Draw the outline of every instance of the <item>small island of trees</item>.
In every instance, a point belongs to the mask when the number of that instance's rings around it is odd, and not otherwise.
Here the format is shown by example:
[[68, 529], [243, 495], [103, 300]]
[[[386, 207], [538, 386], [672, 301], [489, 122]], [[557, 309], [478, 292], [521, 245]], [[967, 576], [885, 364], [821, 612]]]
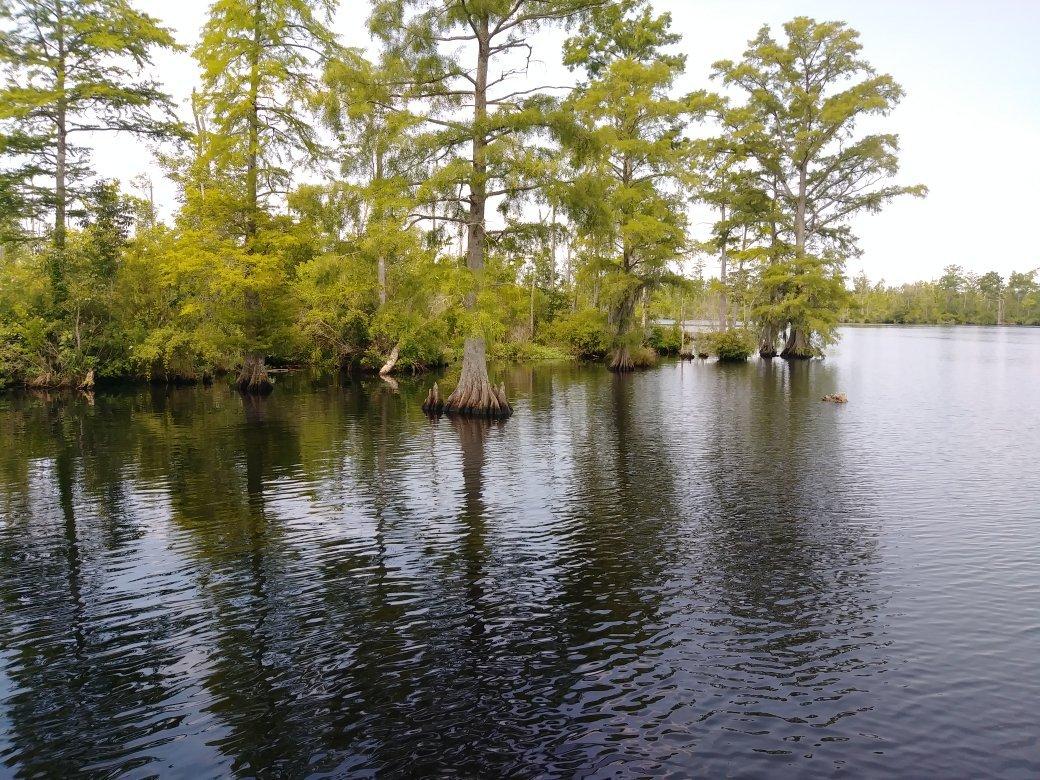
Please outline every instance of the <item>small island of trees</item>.
[[[677, 87], [687, 67], [669, 18], [643, 0], [375, 0], [369, 10], [370, 52], [344, 47], [332, 31], [333, 0], [214, 0], [193, 53], [200, 75], [186, 122], [154, 73], [157, 53], [182, 47], [167, 28], [126, 0], [0, 0], [0, 386], [87, 387], [111, 379], [198, 383], [226, 375], [246, 394], [271, 391], [271, 367], [301, 364], [390, 375], [461, 363], [452, 392], [430, 391], [428, 410], [496, 417], [512, 413], [505, 387], [491, 379], [489, 360], [598, 359], [618, 373], [648, 365], [659, 352], [714, 350], [723, 357], [748, 353], [799, 360], [822, 354], [841, 322], [1040, 323], [1040, 294], [1035, 273], [973, 275], [953, 266], [938, 281], [893, 288], [845, 273], [858, 251], [850, 220], [902, 196], [923, 196], [924, 186], [898, 184], [898, 137], [872, 131], [904, 95], [893, 77], [876, 72], [863, 55], [857, 33], [844, 23], [795, 18], [778, 30], [762, 27], [739, 58], [715, 63], [707, 89], [684, 93]], [[148, 178], [121, 183], [94, 169], [87, 140], [102, 132], [153, 144], [162, 170], [179, 188], [178, 209], [161, 220]], [[571, 77], [567, 84], [540, 83], [530, 72], [541, 32], [553, 26], [567, 31], [561, 62]], [[712, 321], [716, 335], [695, 347], [681, 329], [658, 323], [691, 319]], [[710, 235], [695, 237], [691, 208], [714, 214]], [[719, 261], [719, 278], [703, 279], [705, 258]]]

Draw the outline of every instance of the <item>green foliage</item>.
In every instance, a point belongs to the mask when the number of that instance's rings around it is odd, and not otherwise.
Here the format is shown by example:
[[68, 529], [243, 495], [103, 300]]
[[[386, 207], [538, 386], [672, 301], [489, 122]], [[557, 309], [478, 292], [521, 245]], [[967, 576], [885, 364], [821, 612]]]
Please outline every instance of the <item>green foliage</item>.
[[489, 358], [496, 362], [528, 363], [566, 361], [572, 359], [571, 355], [555, 346], [526, 341], [517, 342], [497, 342], [493, 344], [489, 352]]
[[308, 165], [320, 150], [315, 129], [308, 118], [311, 99], [318, 86], [317, 65], [336, 51], [335, 39], [327, 25], [335, 4], [329, 0], [217, 0], [210, 6], [209, 15], [194, 53], [201, 70], [202, 90], [197, 96], [197, 138], [205, 165], [218, 175], [242, 212], [239, 222], [240, 229], [248, 234], [255, 211], [271, 196], [288, 188], [294, 166]]
[[[761, 325], [788, 334], [788, 354], [820, 354], [842, 321], [1040, 323], [1038, 273], [974, 275], [952, 265], [935, 281], [893, 288], [861, 278], [847, 291], [843, 269], [858, 250], [849, 219], [924, 188], [892, 185], [898, 166], [898, 138], [877, 128], [902, 96], [902, 88], [863, 59], [857, 34], [843, 23], [792, 19], [778, 39], [763, 27], [739, 60], [716, 63], [715, 75], [738, 100], [678, 89], [686, 66], [669, 18], [642, 0], [477, 0], [375, 0], [372, 54], [340, 47], [329, 29], [332, 0], [215, 0], [195, 52], [202, 82], [192, 101], [194, 130], [188, 135], [172, 120], [172, 104], [147, 73], [154, 51], [176, 47], [168, 31], [125, 0], [0, 0], [0, 254], [0, 383], [74, 384], [93, 376], [197, 381], [234, 369], [244, 358], [376, 372], [396, 356], [395, 372], [421, 371], [460, 359], [466, 338], [483, 337], [493, 361], [599, 360], [622, 348], [639, 365], [681, 349], [680, 328], [641, 324], [682, 318], [717, 321], [721, 332], [698, 338], [695, 346], [724, 360], [746, 360]], [[153, 203], [123, 193], [118, 183], [93, 176], [82, 135], [97, 129], [188, 141], [165, 150], [162, 161], [180, 191], [180, 207], [169, 225], [159, 223]], [[569, 25], [563, 58], [580, 83], [564, 95], [508, 81], [536, 30], [558, 22]], [[707, 204], [718, 216], [706, 241], [694, 242], [687, 214], [691, 199]], [[704, 255], [725, 261], [725, 278], [704, 280]], [[708, 113], [722, 131], [711, 139], [695, 123]], [[324, 179], [300, 182], [307, 169], [324, 171]]]
[[548, 325], [543, 339], [549, 344], [558, 345], [574, 357], [583, 360], [595, 360], [604, 358], [610, 349], [613, 341], [613, 336], [605, 314], [593, 309], [584, 309], [565, 315]]
[[836, 341], [836, 329], [850, 300], [842, 272], [831, 263], [804, 254], [800, 259], [791, 258], [772, 263], [762, 270], [761, 279], [763, 294], [762, 301], [753, 311], [759, 321], [789, 323], [793, 327], [800, 327], [810, 334], [816, 354], [821, 354], [824, 347]]
[[646, 3], [634, 1], [599, 6], [565, 44], [565, 64], [586, 74], [587, 78], [566, 101], [565, 109], [570, 121], [562, 126], [562, 137], [576, 175], [558, 193], [584, 239], [587, 263], [596, 275], [597, 289], [608, 307], [618, 346], [634, 328], [634, 312], [639, 298], [675, 278], [669, 266], [683, 254], [687, 244], [685, 190], [694, 182], [691, 172], [694, 147], [683, 139], [684, 126], [707, 106], [704, 93], [673, 96], [673, 85], [685, 68], [684, 58], [665, 51], [678, 40], [669, 30], [670, 17], [654, 15]]
[[681, 349], [683, 336], [681, 327], [677, 324], [667, 327], [656, 325], [651, 328], [646, 341], [647, 345], [661, 355], [678, 355]]
[[756, 348], [756, 340], [753, 334], [744, 329], [729, 329], [722, 331], [706, 331], [697, 334], [695, 338], [695, 350], [697, 354], [707, 354], [717, 357], [720, 362], [743, 362], [749, 358]]
[[[0, 64], [6, 76], [0, 94], [0, 247], [15, 242], [32, 247], [29, 255], [14, 253], [21, 266], [15, 276], [32, 267], [46, 283], [45, 290], [36, 285], [28, 305], [4, 332], [16, 360], [4, 360], [3, 373], [44, 384], [79, 382], [89, 374], [114, 375], [129, 370], [127, 346], [116, 324], [119, 303], [113, 287], [130, 225], [121, 198], [111, 183], [88, 184], [91, 174], [88, 148], [79, 139], [90, 133], [119, 132], [157, 139], [181, 134], [170, 99], [145, 73], [156, 50], [177, 48], [169, 31], [126, 0], [88, 0], [72, 3], [55, 0], [4, 0], [0, 5]], [[52, 219], [53, 231], [49, 236], [28, 234], [24, 225]], [[69, 238], [69, 217], [82, 219], [86, 232]]]
[[66, 218], [86, 194], [90, 172], [89, 150], [77, 139], [99, 131], [122, 132], [154, 138], [181, 134], [181, 126], [175, 121], [172, 101], [145, 72], [156, 50], [177, 48], [170, 31], [152, 17], [137, 10], [131, 0], [83, 0], [74, 3], [57, 0], [5, 0], [0, 3], [0, 65], [9, 77], [0, 89], [0, 151], [4, 152], [4, 172], [10, 189], [17, 193], [25, 213], [39, 219], [54, 213], [56, 254], [52, 258], [51, 274], [60, 294]]
[[784, 354], [804, 358], [810, 340], [817, 351], [832, 340], [833, 325], [845, 304], [843, 272], [845, 259], [858, 250], [848, 221], [858, 213], [875, 212], [900, 195], [925, 195], [924, 186], [899, 186], [884, 183], [898, 172], [898, 137], [892, 134], [859, 134], [864, 119], [888, 116], [904, 94], [890, 75], [878, 74], [862, 56], [857, 32], [844, 24], [799, 17], [783, 25], [785, 41], [775, 39], [766, 25], [750, 43], [741, 61], [717, 61], [714, 74], [727, 86], [740, 89], [746, 97], [742, 106], [724, 105], [718, 113], [726, 132], [711, 145], [711, 159], [717, 183], [706, 199], [720, 207], [723, 216], [715, 231], [720, 250], [725, 251], [735, 228], [742, 229], [743, 239], [759, 243], [760, 251], [749, 255], [745, 244], [740, 248], [745, 258], [757, 257], [763, 263], [754, 309], [762, 324], [777, 329], [786, 326], [789, 336]]

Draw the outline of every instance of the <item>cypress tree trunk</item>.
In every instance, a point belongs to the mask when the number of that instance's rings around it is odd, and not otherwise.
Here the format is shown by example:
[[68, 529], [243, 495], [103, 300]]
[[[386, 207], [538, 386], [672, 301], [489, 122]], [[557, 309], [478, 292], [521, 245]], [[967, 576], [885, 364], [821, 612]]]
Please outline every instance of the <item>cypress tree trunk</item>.
[[[618, 373], [633, 371], [636, 367], [632, 354], [632, 327], [638, 298], [643, 300], [643, 328], [645, 332], [647, 317], [645, 297], [646, 288], [640, 285], [637, 289], [626, 291], [613, 313], [615, 329], [615, 343], [608, 365], [610, 370]], [[625, 239], [622, 248], [621, 264], [624, 274], [632, 274], [636, 260], [634, 249]], [[620, 178], [624, 185], [629, 185], [632, 178], [632, 161], [626, 153], [623, 160]]]
[[[467, 266], [474, 276], [475, 285], [481, 284], [486, 247], [487, 151], [488, 139], [486, 130], [488, 75], [491, 52], [490, 35], [488, 19], [484, 16], [477, 25], [478, 55], [474, 91], [474, 135], [472, 145], [472, 158], [473, 172], [470, 182], [470, 206], [467, 236]], [[505, 397], [504, 385], [495, 389], [488, 377], [485, 340], [482, 335], [473, 335], [465, 340], [462, 374], [458, 386], [442, 404], [434, 387], [423, 406], [426, 411], [501, 418], [511, 416], [512, 409]], [[472, 290], [467, 294], [465, 303], [468, 310], [476, 308], [476, 291]]]
[[[377, 273], [378, 295], [380, 307], [385, 307], [387, 300], [387, 271], [385, 255], [381, 250], [377, 262]], [[383, 178], [383, 150], [377, 147], [374, 158], [374, 180], [381, 185]], [[383, 208], [379, 207], [373, 215], [373, 221], [378, 224], [384, 220]], [[434, 219], [434, 232], [436, 232], [436, 223]]]
[[632, 354], [631, 335], [632, 327], [639, 291], [625, 293], [626, 294], [613, 313], [615, 328], [615, 344], [609, 360], [608, 366], [611, 371], [618, 372], [626, 372], [633, 371], [636, 367]]
[[[720, 250], [720, 284], [721, 288], [719, 306], [719, 326], [720, 330], [726, 330], [728, 325], [728, 231], [727, 229], [722, 238]], [[727, 210], [724, 205], [720, 208], [721, 220], [725, 222], [727, 215]]]
[[[807, 173], [806, 166], [803, 162], [799, 170], [798, 194], [795, 219], [796, 258], [800, 260], [804, 259], [806, 240], [806, 223]], [[812, 351], [810, 341], [810, 334], [805, 327], [797, 323], [792, 322], [789, 327], [788, 334], [781, 356], [786, 359], [807, 359], [812, 357]]]
[[812, 357], [813, 353], [809, 336], [808, 331], [801, 326], [793, 325], [790, 328], [781, 357], [788, 359], [808, 359]]
[[776, 357], [777, 353], [776, 346], [779, 330], [775, 324], [768, 322], [762, 326], [759, 341], [759, 354], [762, 359], [771, 359]]
[[235, 385], [241, 392], [253, 394], [267, 394], [273, 390], [273, 384], [270, 379], [267, 371], [264, 356], [256, 353], [246, 353], [243, 358], [242, 365]]
[[631, 355], [630, 347], [626, 344], [621, 344], [612, 352], [609, 368], [612, 372], [621, 373], [630, 372], [635, 370], [635, 365]]
[[512, 415], [512, 409], [506, 397], [504, 385], [494, 388], [489, 379], [486, 366], [485, 341], [481, 338], [468, 338], [465, 342], [462, 372], [457, 387], [447, 400], [441, 404], [437, 387], [432, 388], [423, 408], [428, 412], [467, 415], [494, 418], [504, 418]]
[[[779, 326], [774, 320], [767, 320], [761, 323], [761, 329], [759, 339], [759, 354], [762, 359], [774, 359], [777, 354], [776, 345], [780, 330]], [[777, 264], [777, 253], [778, 231], [777, 223], [774, 218], [770, 225], [770, 239], [769, 266]], [[779, 197], [777, 180], [774, 176], [772, 193], [774, 198]], [[778, 294], [773, 289], [770, 293], [770, 303], [776, 305]]]

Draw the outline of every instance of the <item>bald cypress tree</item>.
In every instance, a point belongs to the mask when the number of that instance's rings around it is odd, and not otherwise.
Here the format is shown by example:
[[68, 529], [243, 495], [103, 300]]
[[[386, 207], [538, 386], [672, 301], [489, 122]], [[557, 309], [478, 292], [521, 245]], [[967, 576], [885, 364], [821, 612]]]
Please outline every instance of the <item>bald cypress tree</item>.
[[682, 257], [688, 245], [686, 208], [693, 181], [695, 148], [684, 135], [688, 123], [710, 104], [705, 93], [673, 94], [676, 79], [684, 70], [686, 58], [669, 50], [680, 38], [670, 30], [670, 15], [657, 15], [641, 0], [612, 3], [594, 12], [565, 46], [565, 63], [587, 77], [565, 104], [575, 123], [566, 136], [576, 176], [563, 192], [578, 228], [604, 249], [595, 259], [603, 275], [614, 333], [610, 369], [625, 372], [635, 368], [634, 354], [644, 335], [636, 326], [635, 313], [639, 300], [670, 280], [677, 280], [670, 264]]
[[821, 22], [800, 16], [784, 25], [784, 40], [776, 40], [767, 26], [753, 39], [739, 62], [721, 61], [714, 65], [716, 78], [742, 92], [746, 100], [722, 113], [733, 147], [743, 154], [761, 189], [776, 203], [769, 215], [770, 249], [762, 280], [765, 290], [758, 314], [764, 325], [763, 355], [771, 354], [778, 325], [788, 329], [781, 355], [788, 358], [809, 358], [833, 337], [833, 328], [845, 303], [844, 260], [858, 250], [848, 222], [857, 214], [877, 211], [898, 195], [924, 195], [923, 186], [902, 186], [889, 183], [898, 170], [898, 137], [893, 134], [859, 132], [862, 119], [888, 115], [903, 97], [903, 91], [890, 75], [879, 74], [862, 56], [858, 33], [842, 22]]
[[543, 88], [511, 85], [511, 78], [526, 71], [524, 63], [532, 50], [528, 37], [549, 23], [567, 21], [601, 2], [596, 0], [378, 0], [370, 26], [389, 52], [409, 64], [409, 83], [400, 86], [418, 106], [423, 128], [415, 139], [437, 163], [419, 191], [419, 202], [431, 210], [437, 205], [444, 210], [437, 217], [463, 226], [466, 234], [465, 262], [469, 277], [464, 306], [469, 314], [460, 382], [446, 400], [433, 391], [425, 404], [427, 410], [505, 418], [513, 413], [502, 386], [492, 385], [487, 370], [485, 328], [478, 308], [489, 247], [504, 234], [488, 227], [488, 209], [498, 199], [511, 200], [540, 186], [547, 168], [546, 157], [530, 140], [532, 133], [547, 123], [548, 102]]
[[310, 99], [319, 85], [325, 61], [337, 50], [335, 38], [328, 26], [335, 4], [332, 0], [215, 0], [194, 55], [202, 68], [202, 90], [197, 99], [198, 111], [208, 120], [197, 166], [220, 181], [219, 193], [194, 193], [203, 199], [217, 197], [243, 252], [239, 282], [243, 290], [242, 355], [237, 387], [246, 392], [268, 392], [272, 386], [267, 370], [265, 349], [272, 342], [264, 296], [274, 294], [277, 262], [266, 253], [262, 235], [272, 203], [287, 193], [296, 166], [309, 164], [321, 151], [309, 112]]
[[48, 265], [53, 303], [59, 312], [66, 294], [66, 238], [69, 218], [87, 192], [91, 173], [88, 149], [78, 140], [89, 134], [117, 132], [141, 136], [162, 137], [180, 133], [169, 97], [147, 73], [155, 52], [177, 47], [170, 31], [152, 17], [137, 10], [131, 0], [0, 0], [0, 64], [4, 78], [0, 91], [0, 122], [8, 184], [23, 204], [23, 214], [53, 215], [52, 249]]

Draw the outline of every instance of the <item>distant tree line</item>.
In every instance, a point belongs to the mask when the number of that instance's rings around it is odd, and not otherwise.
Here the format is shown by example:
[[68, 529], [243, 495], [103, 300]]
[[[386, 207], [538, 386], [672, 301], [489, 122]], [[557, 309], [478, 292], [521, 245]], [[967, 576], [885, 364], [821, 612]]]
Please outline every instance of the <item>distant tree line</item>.
[[1012, 272], [1006, 279], [994, 270], [979, 276], [954, 264], [945, 268], [942, 276], [935, 281], [888, 286], [881, 282], [872, 284], [862, 272], [854, 278], [853, 304], [847, 316], [848, 321], [868, 323], [912, 324], [1040, 325], [1040, 280], [1037, 269], [1027, 272]]

